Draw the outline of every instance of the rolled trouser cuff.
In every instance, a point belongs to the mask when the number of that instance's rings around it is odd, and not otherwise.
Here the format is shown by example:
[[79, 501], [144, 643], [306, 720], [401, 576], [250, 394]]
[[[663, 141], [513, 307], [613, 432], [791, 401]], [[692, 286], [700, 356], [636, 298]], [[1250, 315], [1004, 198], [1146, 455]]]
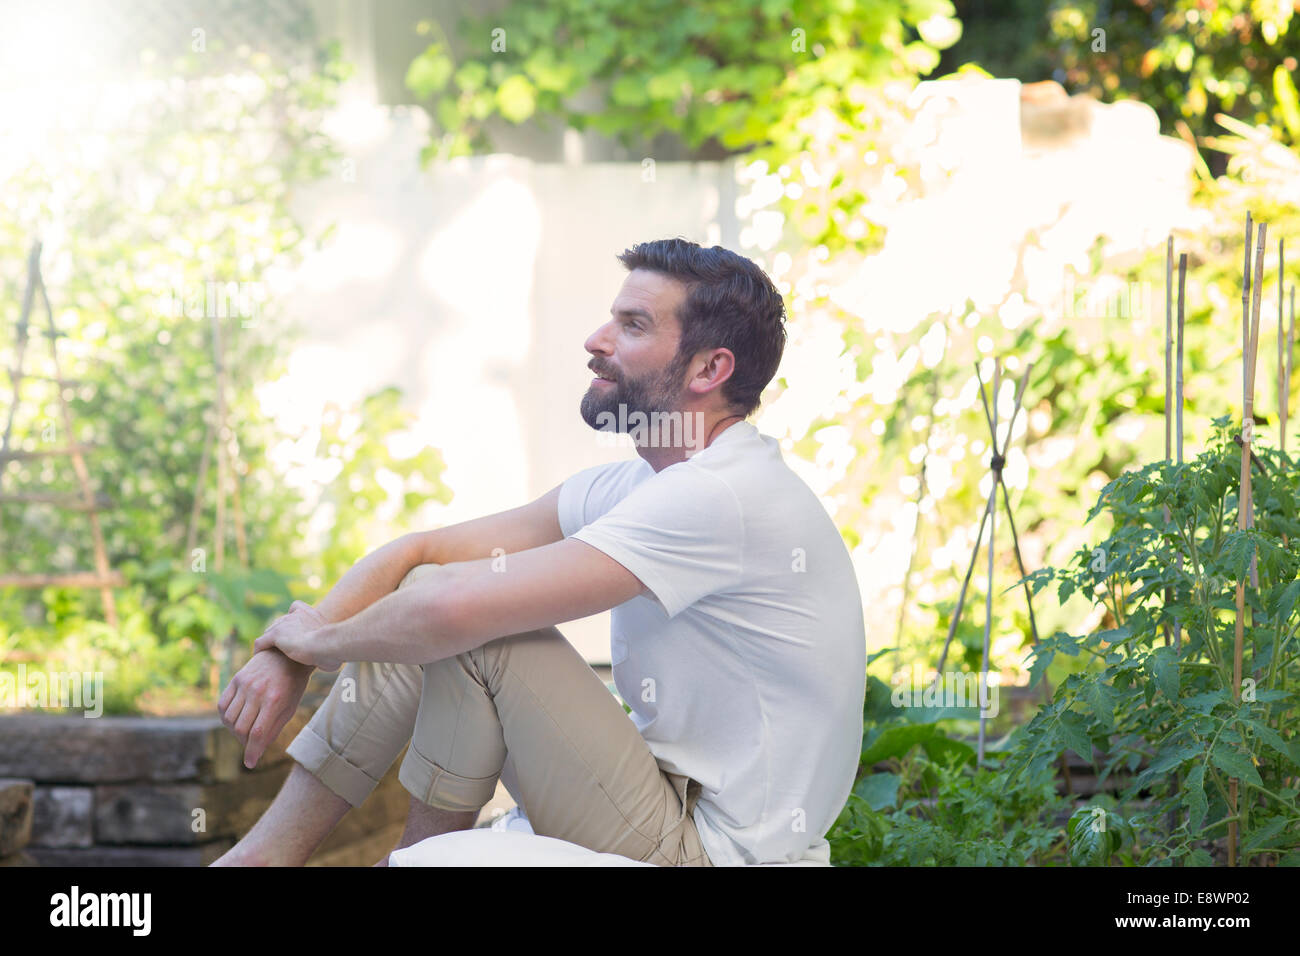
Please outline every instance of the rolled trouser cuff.
[[412, 796], [428, 805], [453, 812], [479, 812], [495, 795], [500, 774], [482, 778], [464, 777], [446, 770], [419, 754], [413, 742], [408, 748], [399, 770], [399, 780]]
[[323, 783], [327, 787], [354, 807], [360, 806], [380, 783], [330, 747], [328, 743], [308, 726], [303, 728], [286, 749], [287, 754]]

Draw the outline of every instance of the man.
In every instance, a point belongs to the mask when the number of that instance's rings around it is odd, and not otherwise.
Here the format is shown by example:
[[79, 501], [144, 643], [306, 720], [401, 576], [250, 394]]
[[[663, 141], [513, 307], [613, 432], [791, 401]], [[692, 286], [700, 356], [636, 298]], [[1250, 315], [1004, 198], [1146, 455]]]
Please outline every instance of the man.
[[[533, 503], [504, 513], [398, 539], [369, 555], [348, 572], [315, 609], [299, 601], [254, 644], [256, 653], [221, 696], [223, 720], [245, 744], [250, 767], [295, 711], [311, 668], [344, 669], [326, 701], [288, 749], [298, 763], [272, 807], [220, 864], [302, 863], [349, 808], [363, 802], [409, 740], [399, 776], [413, 800], [401, 846], [472, 825], [501, 780], [524, 809], [536, 833], [660, 865], [730, 865], [829, 860], [828, 832], [850, 793], [860, 753], [865, 676], [865, 639], [860, 595], [845, 544], [816, 496], [783, 462], [777, 443], [746, 422], [778, 367], [785, 343], [784, 304], [767, 276], [752, 261], [723, 249], [673, 239], [639, 244], [618, 257], [629, 273], [605, 322], [585, 343], [595, 378], [580, 404], [588, 425], [632, 432], [639, 457], [581, 471]], [[611, 655], [615, 682], [629, 715], [554, 626], [612, 608]]]

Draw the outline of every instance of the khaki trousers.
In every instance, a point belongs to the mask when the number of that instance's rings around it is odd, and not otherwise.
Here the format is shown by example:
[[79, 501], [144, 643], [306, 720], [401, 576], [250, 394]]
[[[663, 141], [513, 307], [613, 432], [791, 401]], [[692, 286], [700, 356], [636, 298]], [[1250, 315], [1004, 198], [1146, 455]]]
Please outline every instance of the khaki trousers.
[[[429, 805], [453, 811], [479, 811], [493, 796], [499, 779], [524, 810], [535, 832], [590, 848], [664, 866], [711, 866], [691, 815], [699, 796], [699, 783], [685, 776], [664, 771], [616, 698], [557, 629], [551, 628], [495, 639], [475, 649], [431, 664], [345, 663], [326, 700], [287, 749], [290, 756], [354, 807], [363, 803], [410, 740], [398, 777], [413, 797]], [[436, 565], [420, 565], [406, 575], [399, 587], [406, 586]]]

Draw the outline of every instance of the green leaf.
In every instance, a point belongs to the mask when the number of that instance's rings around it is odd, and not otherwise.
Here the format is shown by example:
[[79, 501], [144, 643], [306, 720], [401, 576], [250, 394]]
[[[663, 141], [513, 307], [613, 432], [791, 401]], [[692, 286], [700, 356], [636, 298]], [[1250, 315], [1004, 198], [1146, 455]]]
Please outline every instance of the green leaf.
[[517, 74], [505, 80], [497, 90], [496, 98], [498, 107], [503, 117], [514, 123], [522, 123], [533, 115], [536, 107], [536, 91], [533, 85], [526, 77]]
[[875, 812], [895, 806], [902, 777], [892, 773], [874, 773], [866, 776], [854, 786], [853, 793], [862, 798]]
[[1103, 641], [1109, 644], [1121, 644], [1133, 637], [1134, 633], [1129, 625], [1126, 624], [1118, 628], [1110, 629], [1096, 633], [1093, 637], [1096, 641], [1101, 642]]
[[864, 746], [860, 762], [865, 766], [871, 766], [887, 759], [903, 756], [917, 744], [933, 736], [937, 731], [935, 724], [912, 724], [888, 727], [868, 746]]
[[1060, 718], [1060, 724], [1066, 745], [1086, 761], [1091, 763], [1093, 759], [1092, 744], [1087, 731], [1087, 722], [1085, 718], [1071, 711], [1062, 711]]
[[649, 100], [645, 84], [640, 77], [626, 74], [618, 77], [611, 86], [610, 95], [613, 102], [620, 106], [637, 107], [645, 105]]
[[955, 766], [973, 764], [976, 758], [976, 752], [974, 748], [962, 741], [953, 739], [937, 732], [934, 736], [922, 741], [922, 746], [930, 760], [938, 764]]
[[408, 88], [421, 98], [428, 98], [444, 89], [452, 74], [453, 66], [451, 59], [442, 52], [439, 46], [435, 44], [414, 60], [408, 69], [405, 80]]
[[1204, 782], [1205, 764], [1198, 763], [1189, 773], [1183, 785], [1183, 792], [1182, 804], [1189, 812], [1189, 819], [1188, 823], [1189, 831], [1194, 835], [1199, 833], [1208, 812], [1208, 803], [1204, 789]]
[[1096, 806], [1084, 806], [1076, 810], [1067, 821], [1067, 829], [1071, 866], [1102, 866], [1108, 863], [1112, 854], [1122, 847], [1126, 824], [1118, 815]]
[[1286, 586], [1277, 600], [1274, 613], [1275, 619], [1284, 622], [1288, 622], [1300, 596], [1300, 578], [1296, 578]]
[[1231, 746], [1221, 744], [1211, 751], [1209, 758], [1214, 764], [1230, 776], [1262, 786], [1262, 781], [1257, 770], [1249, 757]]
[[655, 100], [673, 102], [679, 98], [689, 80], [689, 74], [683, 69], [676, 69], [663, 73], [657, 74], [651, 77], [646, 85], [646, 91], [651, 99]]
[[1178, 700], [1180, 695], [1179, 666], [1176, 653], [1172, 647], [1158, 647], [1146, 658], [1145, 665], [1159, 690], [1170, 700]]
[[1056, 653], [1052, 648], [1044, 649], [1040, 647], [1035, 650], [1034, 660], [1029, 673], [1029, 688], [1035, 687], [1046, 672]]
[[1278, 109], [1292, 141], [1300, 139], [1300, 99], [1290, 73], [1284, 65], [1279, 64], [1274, 68], [1273, 79], [1274, 95]]
[[1285, 830], [1291, 824], [1295, 822], [1292, 818], [1284, 817], [1275, 817], [1245, 837], [1243, 844], [1243, 849], [1249, 851], [1272, 845], [1274, 838]]
[[1293, 765], [1300, 766], [1300, 741], [1294, 741], [1288, 742], [1269, 726], [1260, 722], [1252, 720], [1246, 723], [1262, 740], [1278, 753], [1290, 761]]
[[487, 69], [482, 63], [475, 61], [469, 61], [463, 65], [456, 71], [454, 78], [458, 87], [465, 92], [472, 92], [478, 90], [486, 82], [488, 73]]
[[868, 655], [866, 662], [868, 668], [876, 660], [887, 654], [894, 652], [896, 649], [892, 647], [887, 647]]
[[578, 74], [573, 64], [557, 61], [554, 51], [551, 47], [542, 47], [525, 61], [524, 70], [536, 85], [538, 90], [552, 92], [565, 92]]
[[1188, 760], [1203, 754], [1203, 747], [1199, 744], [1192, 742], [1187, 742], [1163, 749], [1143, 772], [1139, 779], [1140, 784], [1156, 776], [1168, 772], [1179, 766]]
[[1105, 686], [1096, 680], [1087, 680], [1081, 688], [1081, 694], [1090, 707], [1094, 715], [1106, 730], [1112, 730], [1114, 726], [1114, 708]]
[[1217, 705], [1224, 703], [1230, 703], [1224, 690], [1219, 690], [1206, 692], [1189, 697], [1183, 700], [1184, 706], [1188, 709], [1199, 713], [1210, 714]]

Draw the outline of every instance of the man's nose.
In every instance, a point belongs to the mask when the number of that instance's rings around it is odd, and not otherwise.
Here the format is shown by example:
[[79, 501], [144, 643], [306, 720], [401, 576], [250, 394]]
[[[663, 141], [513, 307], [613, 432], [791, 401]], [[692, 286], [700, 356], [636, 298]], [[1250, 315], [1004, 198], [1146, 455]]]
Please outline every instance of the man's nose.
[[584, 349], [593, 354], [612, 354], [609, 331], [612, 323], [607, 322], [590, 335], [584, 344]]

